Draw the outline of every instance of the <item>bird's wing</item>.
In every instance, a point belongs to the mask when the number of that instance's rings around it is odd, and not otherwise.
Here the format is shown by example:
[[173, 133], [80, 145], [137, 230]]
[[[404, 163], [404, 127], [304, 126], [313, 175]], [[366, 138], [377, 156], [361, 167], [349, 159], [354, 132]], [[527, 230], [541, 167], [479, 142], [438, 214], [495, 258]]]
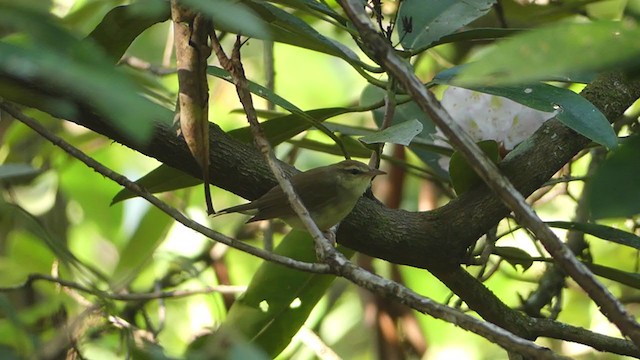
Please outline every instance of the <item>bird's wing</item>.
[[[306, 207], [321, 208], [327, 205], [332, 201], [333, 197], [326, 194], [335, 194], [336, 189], [328, 189], [327, 187], [335, 186], [325, 174], [313, 169], [306, 172], [298, 174], [291, 179], [292, 185]], [[296, 216], [294, 210], [289, 206], [284, 207], [280, 204], [288, 203], [285, 194], [279, 186], [276, 186], [260, 198], [254, 202], [259, 211], [255, 216], [251, 218], [248, 222], [276, 218], [283, 218]], [[318, 191], [321, 189], [325, 191]], [[313, 181], [308, 180], [313, 179]]]

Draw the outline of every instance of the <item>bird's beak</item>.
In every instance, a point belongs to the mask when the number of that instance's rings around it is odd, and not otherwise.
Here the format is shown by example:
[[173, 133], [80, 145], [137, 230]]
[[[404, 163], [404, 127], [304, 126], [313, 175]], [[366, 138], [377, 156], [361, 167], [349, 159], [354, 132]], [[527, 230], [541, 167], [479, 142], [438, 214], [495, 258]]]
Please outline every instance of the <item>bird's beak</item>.
[[386, 172], [378, 169], [370, 169], [368, 172], [368, 174], [372, 177], [379, 175], [383, 175], [387, 173]]

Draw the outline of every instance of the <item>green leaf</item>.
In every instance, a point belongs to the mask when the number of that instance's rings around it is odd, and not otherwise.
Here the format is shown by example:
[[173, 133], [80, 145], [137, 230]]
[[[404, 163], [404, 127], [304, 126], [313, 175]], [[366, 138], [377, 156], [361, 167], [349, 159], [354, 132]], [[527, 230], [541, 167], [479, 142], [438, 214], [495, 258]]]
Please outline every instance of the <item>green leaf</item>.
[[[262, 122], [261, 126], [271, 145], [275, 146], [295, 136], [308, 129], [312, 126], [309, 122], [298, 113], [278, 117]], [[331, 108], [315, 109], [304, 112], [307, 116], [313, 117], [316, 121], [321, 122], [329, 118], [355, 111], [352, 109], [335, 107], [337, 108]], [[237, 139], [246, 143], [250, 143], [253, 138], [250, 127], [242, 127], [228, 132], [229, 135]]]
[[589, 23], [562, 23], [521, 33], [498, 43], [484, 54], [478, 61], [470, 64], [462, 71], [456, 83], [461, 86], [478, 86], [487, 85], [492, 86], [527, 83], [562, 74], [575, 74], [587, 72], [601, 71], [614, 68], [618, 69], [628, 65], [637, 65], [640, 58], [640, 29], [631, 22], [615, 22], [600, 21]]
[[[307, 137], [303, 139], [297, 140], [292, 139], [287, 141], [287, 142], [300, 148], [340, 156], [342, 155], [342, 151], [338, 146], [308, 139]], [[344, 145], [351, 157], [360, 158], [369, 158], [371, 155], [371, 150], [366, 147], [360, 142], [350, 137], [341, 137]]]
[[[497, 86], [461, 86], [468, 89], [498, 96], [502, 96], [524, 105], [540, 111], [551, 112], [557, 111], [556, 119], [580, 134], [610, 149], [617, 147], [617, 137], [606, 117], [592, 104], [583, 97], [570, 90], [557, 87], [542, 83], [525, 85]], [[458, 86], [456, 75], [464, 68], [456, 67], [439, 73], [434, 79], [433, 83]]]
[[11, 185], [28, 183], [40, 174], [42, 173], [42, 170], [35, 168], [28, 164], [14, 163], [7, 164], [0, 164], [0, 184], [13, 184]]
[[183, 2], [208, 15], [213, 19], [214, 27], [217, 29], [249, 37], [269, 40], [271, 37], [271, 32], [264, 20], [259, 17], [246, 3], [222, 0], [183, 0]]
[[[350, 49], [338, 42], [324, 36], [298, 17], [289, 13], [282, 9], [266, 2], [261, 2], [245, 0], [241, 3], [258, 16], [261, 22], [265, 24], [266, 30], [262, 33], [256, 33], [254, 37], [258, 39], [267, 39], [320, 52], [341, 58], [352, 64], [367, 66], [361, 62], [356, 54]], [[222, 24], [218, 24], [218, 29], [234, 32], [232, 28], [225, 28]]]
[[366, 144], [381, 143], [393, 143], [408, 146], [415, 137], [422, 132], [423, 128], [422, 123], [416, 119], [412, 119], [412, 120], [399, 123], [370, 135], [363, 136], [358, 140]]
[[640, 213], [640, 161], [637, 160], [640, 153], [640, 136], [636, 135], [629, 138], [600, 165], [596, 173], [587, 183], [585, 190], [588, 206], [593, 219], [620, 217], [629, 217]]
[[[24, 38], [0, 42], [0, 77], [22, 83], [42, 82], [59, 92], [70, 94], [81, 102], [112, 121], [113, 125], [135, 142], [145, 142], [152, 133], [154, 120], [167, 116], [167, 110], [153, 103], [139, 94], [140, 88], [121, 72], [115, 71], [106, 54], [91, 41], [80, 41], [71, 33], [56, 24], [51, 17], [13, 7], [10, 11], [0, 11], [0, 23], [23, 33]], [[21, 92], [4, 82], [0, 87], [0, 95], [6, 99], [19, 102], [54, 113], [58, 117], [73, 117], [76, 112], [75, 106], [65, 102], [62, 107], [57, 101], [38, 98], [26, 99]]]
[[[437, 45], [467, 41], [494, 40], [514, 35], [523, 31], [525, 29], [503, 28], [477, 28], [475, 29], [463, 30], [444, 36], [430, 45], [429, 48]], [[416, 50], [413, 50], [412, 53], [416, 53], [420, 51], [420, 49]]]
[[640, 250], [640, 237], [632, 233], [615, 228], [603, 225], [590, 223], [582, 223], [558, 221], [546, 222], [546, 224], [551, 227], [564, 229], [578, 231], [609, 241], [634, 248]]
[[[452, 151], [444, 149], [440, 146], [434, 144], [432, 135], [436, 133], [436, 128], [431, 120], [419, 107], [416, 103], [412, 101], [396, 104], [392, 125], [416, 119], [422, 124], [423, 128], [422, 132], [414, 138], [409, 147], [420, 159], [424, 163], [428, 165], [438, 176], [444, 179], [448, 178], [448, 173], [442, 169], [438, 163], [440, 156], [443, 152], [450, 156]], [[366, 106], [380, 102], [384, 100], [385, 90], [369, 85], [363, 90], [360, 100], [361, 105]], [[381, 107], [372, 110], [374, 120], [379, 127], [383, 124], [384, 111]]]
[[[458, 197], [476, 185], [482, 183], [482, 180], [476, 173], [461, 153], [456, 150], [451, 157], [449, 168], [450, 175], [452, 184]], [[500, 159], [499, 147], [497, 142], [492, 140], [488, 140], [477, 143], [480, 148], [496, 165]]]
[[[194, 177], [184, 172], [163, 164], [145, 175], [134, 182], [152, 193], [160, 193], [184, 188], [202, 184], [203, 180]], [[136, 194], [125, 188], [124, 188], [116, 194], [112, 200], [111, 205], [137, 196]]]
[[[334, 132], [338, 132], [343, 135], [352, 136], [368, 136], [376, 133], [376, 130], [368, 128], [348, 125], [330, 122], [326, 122], [325, 124], [327, 128]], [[418, 136], [412, 139], [409, 147], [413, 146], [422, 149], [449, 157], [452, 155], [453, 151], [451, 148], [434, 144], [433, 141], [426, 140], [422, 137]]]
[[591, 263], [585, 263], [586, 266], [595, 274], [602, 277], [613, 280], [625, 285], [638, 289], [640, 289], [640, 274], [627, 272], [617, 269], [605, 266], [595, 264]]
[[[273, 358], [284, 349], [303, 324], [314, 307], [334, 280], [336, 276], [312, 274], [291, 269], [271, 262], [264, 262], [254, 276], [246, 292], [233, 305], [229, 311], [227, 319], [222, 325], [222, 329], [229, 328], [239, 332], [268, 353]], [[274, 252], [278, 254], [303, 261], [311, 262], [316, 261], [313, 240], [307, 232], [294, 230], [286, 236]], [[349, 257], [355, 253], [350, 250], [339, 249]]]
[[494, 250], [494, 254], [500, 256], [515, 268], [516, 268], [516, 265], [521, 265], [524, 271], [528, 270], [532, 266], [533, 262], [533, 258], [525, 251], [519, 248], [515, 247], [505, 247], [497, 246]]
[[291, 8], [303, 11], [316, 16], [316, 12], [322, 14], [327, 15], [335, 19], [342, 24], [346, 24], [347, 20], [337, 13], [331, 8], [325, 4], [325, 3], [313, 0], [275, 0], [274, 3], [281, 4]]
[[144, 265], [150, 262], [155, 251], [165, 238], [165, 236], [173, 222], [172, 218], [154, 206], [151, 206], [142, 218], [135, 231], [125, 246], [120, 252], [120, 258], [112, 277], [112, 286], [117, 289], [121, 289], [138, 274]]
[[426, 48], [443, 37], [452, 33], [488, 12], [495, 1], [491, 0], [468, 0], [463, 2], [454, 0], [403, 0], [398, 11], [398, 31], [402, 47], [409, 50]]
[[620, 20], [624, 14], [626, 6], [628, 2], [627, 0], [605, 0], [588, 4], [585, 6], [588, 16], [591, 18], [606, 20]]
[[152, 25], [168, 20], [170, 17], [170, 10], [168, 2], [148, 1], [141, 1], [130, 5], [118, 6], [111, 10], [88, 36], [106, 52], [113, 63], [117, 62], [122, 56], [135, 38]]

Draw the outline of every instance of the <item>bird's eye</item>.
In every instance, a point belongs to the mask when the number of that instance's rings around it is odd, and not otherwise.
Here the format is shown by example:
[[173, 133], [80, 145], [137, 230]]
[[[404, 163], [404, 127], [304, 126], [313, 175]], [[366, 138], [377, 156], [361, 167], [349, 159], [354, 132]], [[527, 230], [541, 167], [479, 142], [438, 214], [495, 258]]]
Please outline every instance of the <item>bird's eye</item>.
[[348, 170], [350, 174], [357, 175], [361, 173], [362, 172], [358, 169], [354, 168]]

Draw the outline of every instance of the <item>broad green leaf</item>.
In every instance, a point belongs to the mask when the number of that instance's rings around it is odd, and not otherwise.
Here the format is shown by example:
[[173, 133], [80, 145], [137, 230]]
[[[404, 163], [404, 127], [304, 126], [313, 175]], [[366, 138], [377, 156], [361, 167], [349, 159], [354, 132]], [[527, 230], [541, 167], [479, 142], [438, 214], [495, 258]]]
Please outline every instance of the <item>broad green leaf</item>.
[[503, 10], [505, 18], [511, 27], [515, 24], [528, 28], [536, 27], [555, 22], [566, 20], [576, 19], [576, 14], [584, 12], [584, 5], [595, 2], [592, 0], [578, 0], [574, 1], [550, 4], [551, 3], [532, 2], [523, 2], [515, 0], [510, 0], [506, 1], [501, 1], [500, 4]]
[[315, 15], [315, 12], [322, 14], [327, 15], [337, 20], [342, 24], [346, 24], [347, 20], [337, 13], [326, 4], [322, 2], [311, 0], [275, 0], [274, 3], [281, 4], [291, 8], [303, 11]]
[[63, 26], [69, 29], [73, 29], [78, 35], [90, 33], [102, 20], [109, 11], [122, 4], [122, 2], [117, 0], [104, 0], [102, 1], [75, 2], [68, 12], [61, 17], [60, 22]]
[[477, 61], [468, 65], [456, 80], [456, 84], [462, 86], [492, 86], [528, 83], [560, 74], [574, 74], [598, 71], [638, 64], [640, 57], [640, 29], [631, 22], [616, 22], [598, 21], [590, 23], [562, 23], [521, 33], [498, 43]]
[[366, 144], [381, 143], [393, 143], [408, 146], [415, 137], [422, 132], [423, 128], [421, 122], [416, 119], [414, 119], [393, 125], [383, 130], [359, 138], [360, 141]]
[[42, 173], [42, 170], [35, 168], [28, 164], [20, 163], [10, 163], [6, 164], [0, 164], [0, 184], [21, 184], [29, 182]]
[[271, 32], [264, 20], [259, 17], [246, 3], [222, 0], [183, 0], [183, 2], [211, 17], [215, 28], [236, 34], [239, 34], [244, 36], [268, 40], [271, 39]]
[[[287, 141], [289, 143], [298, 147], [309, 150], [340, 156], [342, 155], [341, 149], [337, 146], [333, 144], [329, 144], [304, 138], [305, 139], [296, 140], [292, 139]], [[342, 140], [344, 145], [351, 157], [360, 158], [369, 158], [371, 155], [371, 150], [364, 146], [361, 142], [349, 137], [343, 137]]]
[[606, 20], [620, 20], [624, 14], [624, 11], [628, 1], [626, 0], [603, 0], [586, 5], [586, 10], [589, 17], [597, 19]]
[[[494, 40], [511, 36], [523, 31], [525, 29], [503, 28], [477, 28], [475, 29], [463, 30], [447, 35], [432, 43], [429, 47], [433, 47], [437, 45], [467, 41]], [[415, 49], [410, 52], [415, 53], [425, 49]]]
[[494, 254], [499, 256], [503, 258], [516, 269], [516, 265], [521, 265], [524, 271], [528, 270], [533, 264], [533, 260], [531, 256], [525, 251], [519, 248], [515, 247], [509, 247], [497, 246], [494, 250]]
[[[253, 34], [253, 38], [264, 40], [271, 40], [320, 52], [341, 58], [352, 64], [357, 64], [361, 66], [368, 66], [361, 62], [356, 54], [344, 45], [321, 34], [312, 27], [298, 17], [289, 13], [282, 9], [267, 2], [246, 0], [239, 3], [248, 9], [259, 18], [258, 21], [266, 27], [264, 31]], [[213, 26], [221, 30], [236, 33], [239, 25], [229, 26], [224, 23], [218, 23]], [[189, 0], [201, 2], [205, 0]], [[228, 15], [221, 12], [226, 18]]]
[[[327, 128], [334, 132], [338, 132], [343, 135], [352, 136], [368, 136], [376, 133], [376, 130], [368, 128], [348, 125], [330, 122], [326, 122], [325, 124]], [[414, 147], [450, 157], [454, 151], [449, 147], [445, 147], [440, 145], [436, 145], [433, 141], [427, 140], [422, 137], [416, 136], [411, 141], [409, 147]]]
[[426, 48], [443, 37], [452, 33], [488, 12], [495, 1], [491, 0], [468, 0], [463, 2], [454, 0], [403, 0], [398, 11], [398, 32], [401, 44], [404, 49], [411, 50]]
[[[448, 151], [439, 146], [435, 145], [433, 141], [433, 136], [436, 132], [436, 128], [431, 120], [418, 106], [414, 101], [396, 104], [392, 125], [416, 119], [422, 124], [423, 128], [422, 132], [414, 138], [409, 147], [418, 157], [434, 171], [436, 175], [444, 179], [448, 178], [447, 172], [442, 169], [438, 163], [443, 150], [449, 156], [453, 151]], [[383, 101], [385, 93], [382, 89], [372, 86], [367, 86], [363, 91], [360, 100], [361, 106], [366, 106]], [[379, 127], [382, 125], [384, 116], [384, 109], [381, 107], [372, 110], [374, 120]]]
[[[461, 153], [456, 150], [451, 157], [449, 168], [450, 178], [457, 195], [460, 196], [474, 186], [482, 183], [482, 179], [477, 174]], [[499, 163], [500, 157], [499, 148], [497, 142], [492, 140], [478, 142], [478, 145], [483, 152], [495, 163]]]
[[[640, 289], [640, 274], [623, 271], [618, 269], [596, 264], [583, 261], [583, 264], [591, 270], [595, 275], [606, 278], [637, 289]], [[549, 263], [553, 263], [555, 261], [551, 258], [546, 258], [548, 259], [541, 260]]]
[[[260, 124], [271, 145], [275, 146], [309, 129], [312, 125], [298, 113], [275, 117]], [[305, 116], [309, 116], [320, 122], [332, 117], [356, 111], [352, 109], [335, 107], [337, 108], [331, 108], [315, 109], [304, 112]], [[227, 134], [237, 139], [246, 143], [250, 143], [253, 138], [249, 127], [242, 127], [231, 131]]]
[[270, 25], [268, 27], [271, 33], [273, 41], [280, 42], [320, 52], [339, 57], [351, 64], [368, 67], [366, 64], [362, 63], [356, 54], [350, 49], [341, 43], [323, 35], [298, 17], [287, 12], [273, 5], [266, 2], [252, 2], [248, 1], [246, 4]]
[[621, 217], [629, 217], [640, 213], [640, 161], [637, 160], [640, 153], [640, 136], [636, 135], [628, 139], [601, 164], [595, 174], [587, 183], [585, 194], [591, 214], [594, 219]]
[[[0, 42], [0, 76], [6, 79], [25, 83], [42, 82], [59, 92], [68, 93], [110, 120], [117, 128], [134, 141], [143, 142], [151, 135], [154, 121], [166, 115], [167, 111], [140, 95], [138, 86], [122, 73], [115, 70], [104, 52], [91, 41], [80, 41], [71, 33], [56, 24], [51, 17], [17, 8], [0, 12], [0, 23], [21, 32], [25, 37]], [[19, 102], [40, 109], [51, 112], [60, 117], [73, 117], [76, 112], [75, 105], [39, 98], [27, 99], [7, 82], [0, 84], [0, 95], [6, 99]]]
[[608, 279], [613, 280], [625, 285], [638, 289], [640, 289], [640, 274], [627, 272], [618, 269], [591, 263], [584, 263], [594, 274]]
[[[119, 60], [136, 37], [149, 27], [157, 23], [165, 21], [170, 18], [170, 11], [168, 2], [148, 1], [141, 1], [130, 5], [118, 6], [111, 10], [88, 36], [92, 40], [105, 50], [113, 64]], [[151, 11], [148, 10], [151, 5]]]
[[155, 251], [164, 239], [166, 234], [173, 223], [173, 219], [154, 206], [151, 206], [143, 216], [135, 231], [125, 246], [120, 252], [120, 258], [112, 277], [112, 286], [117, 289], [123, 288], [141, 269], [145, 265], [150, 262]]
[[545, 222], [546, 224], [551, 227], [564, 229], [578, 231], [597, 237], [601, 239], [628, 246], [640, 250], [640, 237], [632, 233], [615, 228], [599, 224], [587, 223], [566, 222], [562, 221]]
[[[226, 321], [222, 324], [222, 328], [229, 328], [235, 330], [267, 352], [273, 358], [283, 350], [302, 326], [314, 307], [334, 280], [336, 276], [307, 273], [292, 269], [270, 262], [264, 262], [253, 278], [246, 292], [233, 305], [229, 311]], [[316, 261], [313, 240], [306, 232], [294, 230], [285, 237], [275, 252], [281, 255], [308, 262]], [[340, 249], [348, 252], [347, 256], [354, 255], [352, 250]]]
[[[461, 86], [471, 90], [508, 98], [523, 105], [542, 111], [551, 112], [557, 111], [556, 119], [575, 131], [597, 143], [601, 144], [610, 149], [617, 147], [617, 137], [605, 116], [592, 104], [583, 97], [570, 90], [557, 87], [542, 83], [525, 85], [495, 86]], [[458, 86], [456, 74], [461, 70], [460, 66], [439, 73], [434, 79], [433, 83]]]
[[[159, 166], [139, 179], [134, 182], [152, 193], [160, 193], [189, 187], [202, 184], [203, 180], [194, 177], [184, 172], [164, 164]], [[111, 205], [113, 205], [121, 201], [136, 197], [137, 195], [125, 188], [124, 188], [116, 194], [112, 200]]]

